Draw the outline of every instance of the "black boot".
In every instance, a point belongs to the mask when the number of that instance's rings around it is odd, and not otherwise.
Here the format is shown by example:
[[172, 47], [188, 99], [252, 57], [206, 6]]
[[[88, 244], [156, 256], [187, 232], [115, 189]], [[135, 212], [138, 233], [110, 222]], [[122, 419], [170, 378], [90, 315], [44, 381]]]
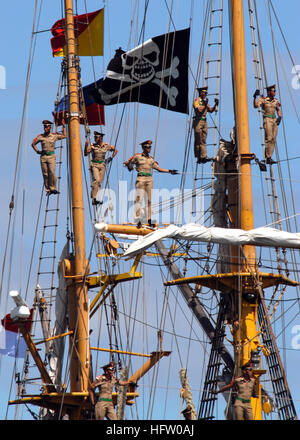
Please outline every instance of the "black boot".
[[103, 202], [98, 201], [97, 199], [93, 198], [92, 201], [92, 205], [97, 206], [97, 205], [101, 205]]
[[257, 160], [257, 164], [259, 165], [260, 171], [265, 172], [267, 171], [267, 168], [265, 163], [263, 162], [265, 161], [261, 161]]
[[276, 164], [277, 164], [277, 162], [273, 160], [271, 159], [273, 158], [267, 158], [266, 161], [266, 163], [271, 165]]
[[212, 161], [212, 158], [204, 157], [206, 158], [199, 158], [197, 161], [198, 164], [205, 163]]

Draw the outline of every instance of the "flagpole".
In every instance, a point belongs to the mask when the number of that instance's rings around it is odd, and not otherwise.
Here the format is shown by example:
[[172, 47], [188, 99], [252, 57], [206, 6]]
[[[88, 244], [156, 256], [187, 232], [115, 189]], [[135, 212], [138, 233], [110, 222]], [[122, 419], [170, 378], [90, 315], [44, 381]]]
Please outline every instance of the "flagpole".
[[[71, 354], [70, 371], [70, 386], [71, 392], [88, 392], [88, 387], [89, 369], [90, 365], [89, 358], [88, 335], [88, 307], [87, 288], [84, 282], [84, 278], [87, 266], [85, 244], [84, 217], [81, 149], [80, 130], [80, 114], [78, 90], [78, 59], [76, 55], [76, 42], [74, 29], [73, 8], [73, 4], [72, 0], [65, 0], [66, 41], [67, 49], [67, 70], [69, 105], [69, 140], [72, 198], [72, 210], [74, 241], [74, 257], [70, 262], [66, 261], [67, 275], [72, 277], [72, 282], [68, 287], [69, 311], [69, 329], [75, 333], [70, 338], [70, 350]], [[79, 406], [71, 412], [70, 419], [81, 419]]]

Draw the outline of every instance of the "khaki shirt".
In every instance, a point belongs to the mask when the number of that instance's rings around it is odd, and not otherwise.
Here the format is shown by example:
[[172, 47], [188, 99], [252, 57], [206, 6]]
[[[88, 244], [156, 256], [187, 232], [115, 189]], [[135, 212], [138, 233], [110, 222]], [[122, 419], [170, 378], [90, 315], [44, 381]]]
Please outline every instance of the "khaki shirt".
[[33, 144], [36, 144], [40, 142], [42, 146], [42, 152], [46, 153], [50, 152], [54, 152], [55, 146], [55, 142], [60, 139], [64, 139], [64, 135], [57, 133], [50, 133], [49, 135], [45, 136], [44, 134], [40, 134], [33, 140]]
[[136, 169], [138, 173], [138, 175], [143, 175], [140, 173], [145, 173], [153, 175], [152, 174], [152, 169], [154, 169], [158, 170], [159, 167], [158, 164], [152, 156], [148, 156], [143, 154], [144, 153], [138, 153], [128, 160], [132, 163], [136, 165]]
[[199, 97], [195, 99], [193, 105], [195, 112], [196, 118], [205, 117], [206, 117], [207, 113], [207, 111], [212, 111], [212, 109], [207, 103], [207, 106], [205, 106], [204, 100], [200, 97]]
[[107, 143], [103, 143], [99, 144], [94, 143], [91, 145], [92, 151], [91, 150], [92, 156], [92, 160], [100, 161], [104, 161], [106, 153], [111, 150], [111, 146]]
[[234, 380], [238, 393], [238, 397], [239, 397], [246, 400], [250, 400], [253, 394], [255, 383], [256, 382], [254, 378], [250, 378], [250, 380], [247, 380], [242, 377], [239, 377]]
[[277, 111], [279, 110], [281, 105], [277, 99], [276, 98], [270, 99], [269, 97], [263, 98], [265, 97], [261, 98], [257, 101], [257, 103], [258, 107], [262, 106], [263, 114], [264, 116], [271, 115], [277, 116], [276, 115], [276, 109]]
[[113, 375], [111, 379], [108, 379], [105, 375], [101, 375], [96, 377], [95, 382], [96, 387], [99, 387], [99, 398], [112, 399], [112, 395], [113, 389], [116, 384], [119, 384], [119, 380], [114, 376]]

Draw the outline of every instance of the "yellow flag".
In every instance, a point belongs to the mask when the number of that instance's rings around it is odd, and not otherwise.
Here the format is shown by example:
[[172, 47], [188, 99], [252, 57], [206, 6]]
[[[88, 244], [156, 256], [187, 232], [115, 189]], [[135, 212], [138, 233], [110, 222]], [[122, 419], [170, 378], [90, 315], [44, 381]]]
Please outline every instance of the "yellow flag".
[[[100, 9], [100, 10], [90, 13], [74, 16], [74, 26], [75, 36], [77, 40], [76, 44], [77, 48], [77, 55], [82, 56], [96, 56], [103, 55], [104, 16], [104, 9]], [[53, 37], [51, 41], [53, 56], [66, 56], [65, 22], [65, 19], [58, 20], [52, 27], [51, 30]]]

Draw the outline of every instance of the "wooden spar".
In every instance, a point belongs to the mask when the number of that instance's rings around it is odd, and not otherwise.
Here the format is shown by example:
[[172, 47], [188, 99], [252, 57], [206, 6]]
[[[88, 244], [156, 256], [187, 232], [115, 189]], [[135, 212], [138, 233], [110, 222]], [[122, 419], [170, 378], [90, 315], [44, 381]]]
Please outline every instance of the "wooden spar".
[[18, 325], [19, 328], [30, 352], [41, 375], [42, 380], [44, 388], [47, 393], [54, 392], [56, 391], [55, 386], [54, 386], [45, 366], [38, 352], [30, 334], [26, 327], [26, 323], [22, 321], [15, 321], [14, 324]]
[[[88, 311], [87, 288], [83, 280], [86, 270], [86, 262], [84, 218], [83, 192], [81, 151], [80, 128], [80, 113], [78, 91], [78, 59], [76, 56], [76, 43], [74, 29], [73, 8], [73, 4], [72, 0], [65, 0], [66, 39], [67, 53], [67, 71], [69, 106], [69, 136], [72, 200], [72, 209], [74, 240], [74, 259], [71, 263], [71, 273], [74, 277], [72, 283], [68, 286], [70, 330], [74, 330], [74, 335], [70, 338], [71, 344], [70, 384], [71, 392], [88, 392], [88, 387], [89, 370], [90, 364], [89, 360], [88, 337]], [[75, 410], [71, 415], [72, 419], [80, 418], [79, 410]]]
[[41, 345], [39, 344], [50, 342], [50, 341], [58, 339], [66, 336], [71, 335], [75, 332], [71, 331], [67, 331], [69, 332], [66, 332], [62, 334], [47, 338], [41, 341], [35, 343], [37, 344], [34, 345]]
[[132, 352], [121, 350], [117, 350], [104, 348], [94, 347], [91, 346], [90, 349], [92, 350], [108, 352], [113, 353], [127, 354], [133, 356], [138, 356], [150, 358], [152, 356], [148, 354], [147, 354]]
[[117, 234], [135, 235], [144, 236], [149, 234], [154, 231], [152, 230], [154, 229], [144, 226], [143, 226], [139, 228], [137, 226], [127, 225], [107, 224], [103, 223], [99, 223], [97, 228], [99, 232], [107, 232], [113, 234]]
[[[248, 230], [253, 229], [253, 207], [251, 173], [251, 160], [253, 155], [250, 154], [249, 126], [248, 115], [247, 81], [246, 70], [243, 0], [230, 0], [230, 10], [232, 30], [232, 62], [234, 89], [234, 99], [236, 130], [236, 138], [240, 163], [239, 173], [240, 175], [238, 187], [227, 189], [239, 193], [239, 208], [237, 211], [238, 218], [233, 219], [234, 223], [244, 230]], [[238, 293], [239, 297], [236, 303], [238, 305], [235, 318], [237, 325], [234, 333], [235, 355], [236, 366], [240, 367], [251, 359], [251, 352], [257, 350], [259, 343], [257, 336], [257, 319], [258, 297], [251, 303], [247, 301], [242, 297], [243, 286]], [[250, 270], [255, 275], [257, 271], [255, 246], [245, 245], [242, 249], [240, 272], [246, 272]], [[259, 399], [252, 399], [253, 413], [255, 420], [262, 420], [262, 415], [261, 400], [259, 395]], [[238, 255], [234, 250], [233, 254]]]
[[[136, 382], [148, 372], [161, 358], [165, 356], [169, 356], [171, 352], [169, 351], [161, 351], [157, 352], [152, 352], [151, 355], [150, 359], [139, 369], [129, 378], [129, 381]], [[131, 385], [129, 385], [129, 390], [131, 389]]]

